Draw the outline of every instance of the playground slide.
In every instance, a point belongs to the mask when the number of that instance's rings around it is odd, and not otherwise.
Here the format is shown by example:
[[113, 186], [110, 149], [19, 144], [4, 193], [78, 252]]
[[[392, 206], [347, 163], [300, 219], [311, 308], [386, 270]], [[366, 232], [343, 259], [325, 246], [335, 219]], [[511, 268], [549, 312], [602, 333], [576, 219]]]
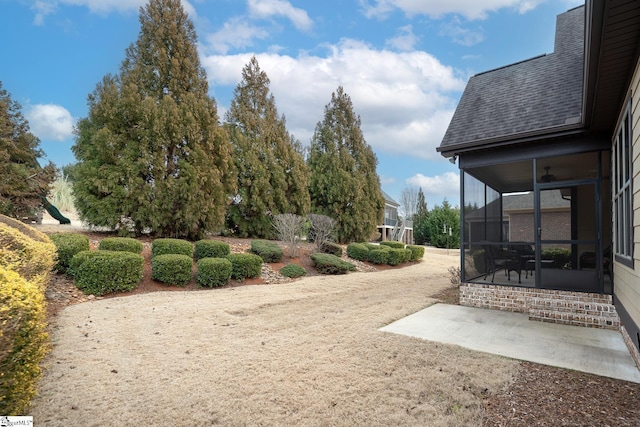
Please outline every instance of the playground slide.
[[72, 222], [71, 221], [60, 213], [60, 211], [45, 198], [43, 196], [43, 206], [47, 211], [54, 219], [58, 220], [60, 224], [69, 224]]

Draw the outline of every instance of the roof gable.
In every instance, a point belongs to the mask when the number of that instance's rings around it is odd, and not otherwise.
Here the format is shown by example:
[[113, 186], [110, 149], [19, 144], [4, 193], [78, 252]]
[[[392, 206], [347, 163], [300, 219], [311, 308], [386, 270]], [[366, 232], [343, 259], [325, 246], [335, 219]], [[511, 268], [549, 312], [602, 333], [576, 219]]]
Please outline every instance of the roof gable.
[[584, 44], [584, 5], [570, 10], [558, 16], [554, 53], [537, 57], [473, 76], [469, 81], [441, 144], [438, 150], [445, 153], [469, 146], [487, 145], [494, 141], [543, 130], [571, 126], [581, 123]]

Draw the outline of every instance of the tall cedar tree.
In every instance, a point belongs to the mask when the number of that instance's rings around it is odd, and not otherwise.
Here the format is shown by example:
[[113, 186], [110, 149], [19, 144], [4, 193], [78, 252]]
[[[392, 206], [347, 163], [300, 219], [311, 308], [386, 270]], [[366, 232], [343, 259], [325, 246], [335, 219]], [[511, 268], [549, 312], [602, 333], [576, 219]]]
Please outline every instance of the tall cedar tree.
[[304, 215], [308, 212], [310, 204], [308, 185], [309, 181], [309, 171], [301, 152], [299, 144], [287, 130], [284, 116], [278, 116], [275, 100], [269, 89], [270, 80], [265, 72], [260, 69], [257, 59], [253, 56], [250, 61], [242, 70], [242, 80], [235, 89], [230, 108], [225, 117], [234, 152], [233, 156], [238, 173], [238, 192], [229, 208], [227, 216], [227, 227], [237, 235], [266, 238], [275, 237], [275, 231], [272, 224], [274, 216], [284, 213]]
[[30, 132], [28, 121], [21, 114], [21, 107], [19, 103], [11, 99], [10, 95], [2, 86], [0, 81], [0, 172], [0, 214], [19, 218], [33, 216], [42, 204], [42, 197], [49, 193], [50, 186], [56, 174], [56, 168], [51, 162], [42, 169], [37, 159], [43, 157], [43, 151], [39, 148], [40, 140]]
[[416, 213], [415, 213], [413, 226], [414, 230], [414, 239], [416, 244], [422, 245], [428, 243], [430, 239], [429, 227], [428, 223], [429, 213], [422, 188], [420, 188], [418, 192], [418, 199], [416, 207]]
[[147, 229], [157, 236], [199, 239], [205, 232], [221, 230], [230, 193], [235, 192], [235, 175], [231, 157], [231, 147], [224, 129], [219, 126], [215, 100], [209, 96], [205, 72], [200, 64], [196, 46], [197, 38], [193, 24], [183, 9], [180, 0], [151, 0], [139, 13], [141, 28], [137, 41], [128, 48], [118, 76], [106, 75], [89, 97], [89, 116], [78, 123], [76, 141], [73, 150], [78, 161], [72, 172], [77, 206], [81, 219], [93, 225], [110, 227], [125, 233], [133, 231], [139, 233]]
[[318, 123], [312, 138], [308, 162], [311, 170], [310, 192], [313, 212], [324, 214], [336, 220], [335, 234], [338, 241], [343, 243], [368, 240], [381, 222], [383, 218], [385, 201], [381, 191], [379, 178], [376, 172], [377, 159], [374, 153], [363, 137], [360, 117], [355, 115], [350, 97], [339, 87], [336, 93], [332, 93], [331, 102], [325, 107], [324, 120]]

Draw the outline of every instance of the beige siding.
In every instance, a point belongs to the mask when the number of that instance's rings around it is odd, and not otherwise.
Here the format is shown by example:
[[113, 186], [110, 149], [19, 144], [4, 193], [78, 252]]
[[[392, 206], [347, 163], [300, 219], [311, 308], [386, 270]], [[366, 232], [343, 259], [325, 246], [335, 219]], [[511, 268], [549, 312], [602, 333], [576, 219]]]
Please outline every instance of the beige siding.
[[614, 291], [617, 298], [634, 321], [636, 325], [640, 325], [640, 69], [637, 63], [634, 75], [630, 89], [632, 96], [632, 125], [633, 147], [633, 190], [634, 194], [633, 198], [634, 214], [634, 270], [619, 263], [614, 263]]

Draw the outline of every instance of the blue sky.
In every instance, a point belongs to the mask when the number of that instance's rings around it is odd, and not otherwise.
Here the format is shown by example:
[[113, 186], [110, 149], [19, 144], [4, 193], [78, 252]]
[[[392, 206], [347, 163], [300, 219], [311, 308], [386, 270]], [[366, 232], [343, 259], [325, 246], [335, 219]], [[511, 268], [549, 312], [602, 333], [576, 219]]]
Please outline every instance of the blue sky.
[[[221, 118], [227, 110], [244, 66], [254, 54], [269, 77], [279, 112], [286, 116], [289, 131], [307, 146], [317, 123], [323, 119], [323, 109], [340, 84], [353, 101], [355, 112], [361, 116], [363, 134], [378, 156], [378, 170], [383, 190], [398, 200], [404, 187], [422, 187], [430, 208], [446, 199], [455, 206], [459, 203], [459, 170], [436, 152], [468, 78], [474, 74], [553, 51], [556, 15], [585, 2], [576, 0], [183, 0], [183, 5], [194, 22], [198, 36], [201, 62], [207, 73], [212, 97], [216, 98]], [[138, 11], [146, 0], [0, 0], [0, 80], [13, 99], [19, 102], [48, 159], [60, 166], [72, 163], [73, 127], [77, 119], [87, 116], [86, 98], [106, 73], [117, 73], [127, 47], [136, 40], [139, 30]]]

